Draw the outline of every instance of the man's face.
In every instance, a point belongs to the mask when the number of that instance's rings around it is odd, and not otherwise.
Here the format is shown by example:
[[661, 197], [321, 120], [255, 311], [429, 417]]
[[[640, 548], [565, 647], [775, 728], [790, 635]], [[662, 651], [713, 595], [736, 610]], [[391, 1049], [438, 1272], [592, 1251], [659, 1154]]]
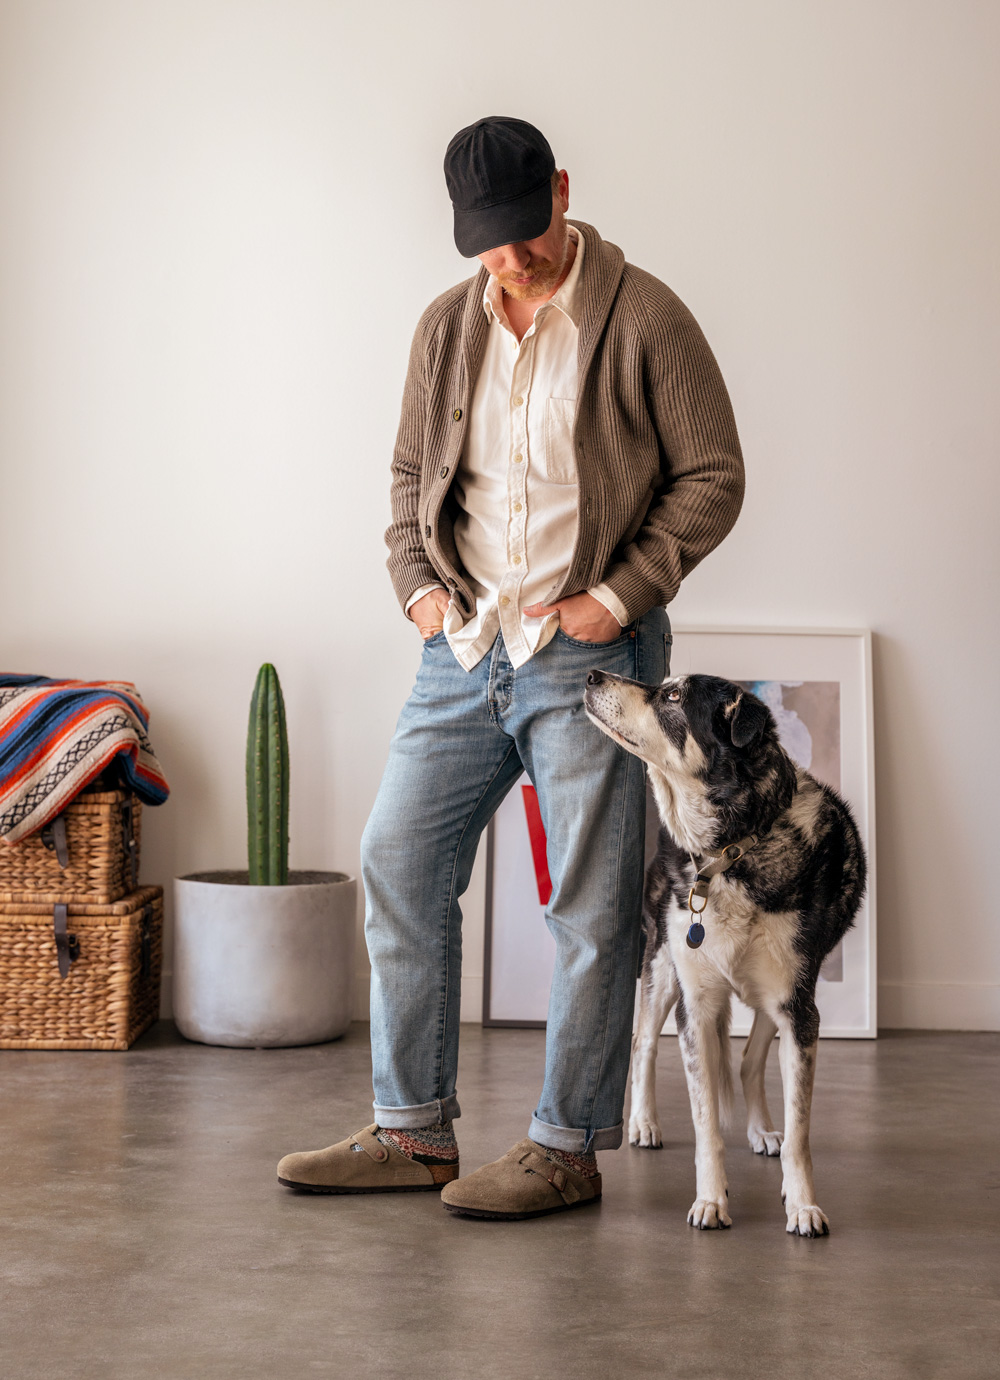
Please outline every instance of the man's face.
[[552, 218], [545, 234], [534, 239], [497, 247], [478, 256], [479, 260], [497, 280], [508, 295], [518, 300], [531, 300], [550, 296], [563, 272], [569, 249], [569, 235], [565, 215], [568, 205], [568, 176], [564, 169], [560, 174], [560, 189], [552, 195]]

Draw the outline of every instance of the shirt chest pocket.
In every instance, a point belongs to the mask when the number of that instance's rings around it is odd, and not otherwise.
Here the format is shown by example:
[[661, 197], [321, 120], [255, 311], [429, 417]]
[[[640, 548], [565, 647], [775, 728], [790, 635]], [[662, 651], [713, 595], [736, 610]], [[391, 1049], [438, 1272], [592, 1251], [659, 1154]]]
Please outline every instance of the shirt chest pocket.
[[546, 399], [544, 433], [544, 458], [546, 478], [553, 484], [575, 484], [577, 480], [577, 469], [573, 444], [573, 429], [576, 407], [576, 400], [550, 398]]

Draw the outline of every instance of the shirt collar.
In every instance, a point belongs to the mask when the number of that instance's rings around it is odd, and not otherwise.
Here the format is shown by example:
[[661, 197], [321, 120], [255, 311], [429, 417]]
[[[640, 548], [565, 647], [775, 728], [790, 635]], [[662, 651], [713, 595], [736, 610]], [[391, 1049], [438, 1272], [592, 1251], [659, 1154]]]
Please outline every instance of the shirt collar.
[[[577, 249], [573, 264], [568, 275], [553, 297], [541, 306], [558, 306], [578, 328], [582, 303], [582, 276], [581, 271], [585, 248], [584, 236], [577, 226], [569, 225], [569, 234], [577, 242]], [[483, 308], [489, 321], [499, 318], [502, 307], [502, 291], [495, 276], [490, 275], [483, 293]]]

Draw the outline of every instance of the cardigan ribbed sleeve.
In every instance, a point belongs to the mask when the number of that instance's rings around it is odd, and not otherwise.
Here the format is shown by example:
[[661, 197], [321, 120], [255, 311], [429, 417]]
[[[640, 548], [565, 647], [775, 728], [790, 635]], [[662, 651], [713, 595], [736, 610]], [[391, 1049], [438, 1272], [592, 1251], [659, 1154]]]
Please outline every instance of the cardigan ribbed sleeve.
[[638, 532], [620, 549], [602, 580], [619, 598], [633, 619], [654, 606], [668, 604], [675, 596], [684, 577], [728, 534], [738, 517], [744, 494], [744, 466], [730, 399], [717, 362], [695, 318], [675, 294], [650, 275], [631, 267], [622, 290], [635, 290], [645, 356], [645, 401], [657, 432], [662, 453], [661, 478]]
[[425, 312], [418, 323], [411, 346], [403, 394], [400, 420], [391, 466], [390, 496], [392, 521], [384, 536], [389, 550], [389, 564], [400, 602], [404, 606], [415, 590], [432, 582], [439, 583], [439, 577], [427, 554], [419, 523], [419, 502], [425, 426], [428, 406], [429, 326], [437, 305], [435, 301]]

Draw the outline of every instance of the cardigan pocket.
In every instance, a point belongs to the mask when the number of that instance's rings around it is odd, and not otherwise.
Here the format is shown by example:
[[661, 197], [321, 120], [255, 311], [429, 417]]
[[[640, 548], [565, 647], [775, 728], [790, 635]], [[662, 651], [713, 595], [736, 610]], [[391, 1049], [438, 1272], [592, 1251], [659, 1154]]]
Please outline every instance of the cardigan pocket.
[[557, 484], [575, 484], [577, 480], [577, 469], [573, 443], [573, 430], [576, 408], [576, 400], [549, 397], [546, 401], [544, 434], [545, 472], [549, 482]]

